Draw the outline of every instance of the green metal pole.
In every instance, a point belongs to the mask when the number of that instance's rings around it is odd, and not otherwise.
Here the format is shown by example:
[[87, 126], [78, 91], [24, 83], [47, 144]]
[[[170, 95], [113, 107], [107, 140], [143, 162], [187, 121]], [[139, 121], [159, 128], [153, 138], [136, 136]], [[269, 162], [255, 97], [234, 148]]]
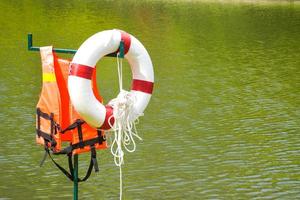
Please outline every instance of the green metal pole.
[[[29, 51], [40, 51], [40, 47], [34, 46], [33, 45], [33, 37], [32, 33], [28, 33], [27, 37], [28, 43], [27, 47]], [[74, 54], [78, 51], [77, 50], [71, 49], [57, 48], [53, 48], [53, 51], [59, 53], [63, 53]], [[122, 40], [120, 43], [120, 58], [124, 58], [124, 43]], [[117, 57], [117, 54], [115, 53], [111, 53], [105, 56], [109, 57]]]
[[78, 154], [77, 154], [75, 155], [74, 156], [74, 179], [73, 183], [74, 181], [73, 196], [73, 200], [78, 200]]

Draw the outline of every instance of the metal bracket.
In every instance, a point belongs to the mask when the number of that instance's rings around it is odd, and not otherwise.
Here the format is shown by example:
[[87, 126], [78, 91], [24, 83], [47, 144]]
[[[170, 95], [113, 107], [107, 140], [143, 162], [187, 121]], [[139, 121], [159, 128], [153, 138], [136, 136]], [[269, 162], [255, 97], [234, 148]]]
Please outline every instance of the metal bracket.
[[[40, 51], [40, 47], [33, 46], [33, 37], [32, 33], [28, 33], [27, 37], [28, 41], [28, 50], [31, 51]], [[78, 50], [71, 49], [57, 48], [53, 48], [53, 51], [59, 53], [75, 54], [77, 51]], [[124, 58], [124, 41], [122, 41], [120, 42], [119, 51], [119, 56], [120, 58]], [[105, 56], [109, 57], [117, 57], [117, 53], [112, 53]]]

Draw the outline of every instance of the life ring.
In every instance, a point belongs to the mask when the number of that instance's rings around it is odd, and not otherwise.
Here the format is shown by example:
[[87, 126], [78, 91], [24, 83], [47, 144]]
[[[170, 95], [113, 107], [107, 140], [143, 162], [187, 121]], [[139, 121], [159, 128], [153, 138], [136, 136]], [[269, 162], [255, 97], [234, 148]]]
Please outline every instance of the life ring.
[[70, 71], [68, 79], [68, 89], [71, 101], [75, 109], [84, 120], [91, 126], [105, 130], [110, 129], [114, 121], [113, 116], [113, 109], [110, 105], [105, 106], [98, 101], [93, 92], [92, 87], [91, 78], [97, 62], [106, 55], [118, 51], [121, 40], [124, 42], [124, 51], [125, 57], [128, 61], [131, 67], [132, 75], [132, 82], [130, 94], [134, 96], [136, 100], [133, 106], [134, 113], [142, 114], [147, 106], [150, 100], [152, 94], [154, 81], [154, 75], [152, 62], [148, 53], [144, 46], [134, 36], [122, 31], [114, 29], [115, 30], [108, 30], [96, 33], [85, 41], [80, 47], [74, 57], [70, 65]]

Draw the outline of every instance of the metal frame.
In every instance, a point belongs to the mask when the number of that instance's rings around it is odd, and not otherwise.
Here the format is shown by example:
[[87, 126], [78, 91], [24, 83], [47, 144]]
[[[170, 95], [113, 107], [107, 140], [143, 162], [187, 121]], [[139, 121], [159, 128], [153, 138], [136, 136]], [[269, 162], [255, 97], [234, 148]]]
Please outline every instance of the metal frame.
[[[73, 183], [74, 181], [73, 190], [73, 200], [78, 200], [78, 157], [79, 157], [77, 153], [75, 156], [74, 154], [74, 164], [73, 169], [74, 167], [73, 176], [74, 178]], [[32, 33], [28, 33], [27, 37], [28, 41], [28, 50], [31, 51], [40, 51], [40, 47], [34, 46], [33, 45], [33, 37]], [[119, 48], [119, 55], [116, 53], [112, 53], [105, 56], [109, 57], [115, 57], [119, 56], [119, 58], [124, 58], [124, 42], [125, 41], [121, 40]], [[78, 50], [71, 49], [57, 48], [53, 48], [53, 51], [59, 53], [75, 54], [77, 51]]]

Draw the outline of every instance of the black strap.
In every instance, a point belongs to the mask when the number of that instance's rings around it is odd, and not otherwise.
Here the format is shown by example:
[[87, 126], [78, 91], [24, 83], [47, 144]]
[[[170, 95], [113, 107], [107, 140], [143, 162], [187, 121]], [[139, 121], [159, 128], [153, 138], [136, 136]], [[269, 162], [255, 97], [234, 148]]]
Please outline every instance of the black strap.
[[103, 135], [102, 136], [102, 131], [101, 130], [97, 130], [98, 138], [99, 141], [97, 142], [100, 144], [104, 143], [102, 142], [105, 141], [105, 139]]
[[72, 144], [72, 148], [73, 150], [76, 149], [80, 148], [80, 146], [92, 146], [96, 144], [97, 143], [98, 143], [102, 144], [103, 142], [104, 141], [105, 141], [103, 137], [98, 137], [88, 140], [84, 141], [74, 144]]
[[[57, 125], [54, 120], [54, 115], [52, 112], [49, 116], [48, 114], [41, 111], [40, 108], [37, 108], [37, 126], [36, 133], [38, 136], [39, 137], [43, 137], [46, 143], [50, 142], [51, 147], [55, 147], [57, 144], [57, 143], [54, 138], [54, 135], [57, 134]], [[41, 130], [41, 117], [45, 119], [50, 120], [50, 133], [47, 133]], [[41, 165], [43, 163], [42, 161]]]
[[54, 152], [52, 153], [56, 155], [61, 154], [68, 154], [72, 153], [73, 149], [72, 145], [69, 145], [69, 146], [58, 152]]
[[38, 124], [38, 128], [40, 128], [40, 119], [41, 117], [47, 120], [51, 121], [51, 126], [56, 127], [59, 129], [60, 129], [59, 123], [58, 125], [54, 120], [54, 113], [50, 113], [50, 116], [49, 114], [44, 112], [39, 109], [41, 108], [37, 108]]
[[65, 169], [58, 164], [52, 157], [49, 151], [49, 149], [45, 149], [46, 153], [47, 156], [48, 154], [54, 164], [58, 167], [59, 170], [60, 168], [61, 173], [62, 171], [64, 175], [72, 181], [74, 180], [73, 177], [74, 176]]
[[50, 133], [53, 137], [55, 132], [54, 130], [56, 129], [54, 121], [54, 115], [52, 112], [50, 115]]
[[[105, 139], [102, 135], [101, 131], [97, 130], [98, 137], [85, 141], [83, 141], [82, 124], [85, 123], [83, 120], [78, 119], [72, 124], [67, 128], [60, 133], [77, 128], [79, 138], [79, 142], [77, 144], [73, 144], [67, 147], [59, 152], [53, 152], [53, 154], [67, 154], [68, 158], [69, 172], [57, 163], [52, 157], [50, 153], [49, 146], [49, 142], [53, 148], [57, 144], [54, 139], [54, 135], [57, 134], [57, 129], [61, 130], [60, 129], [59, 125], [55, 123], [54, 119], [54, 115], [52, 112], [50, 116], [48, 114], [43, 112], [38, 108], [37, 109], [38, 123], [36, 131], [38, 136], [44, 138], [45, 142], [45, 153], [39, 165], [42, 166], [46, 159], [48, 154], [52, 161], [64, 175], [72, 181], [74, 181], [74, 170], [72, 156], [72, 152], [74, 149], [83, 148], [86, 146], [91, 146], [91, 156], [90, 163], [85, 176], [82, 179], [78, 178], [78, 182], [82, 182], [87, 180], [90, 176], [94, 166], [95, 172], [99, 172], [99, 169], [96, 157], [96, 151], [95, 144], [97, 143], [102, 144]], [[50, 120], [50, 134], [43, 132], [40, 128], [41, 123], [40, 120], [41, 117], [45, 119]]]
[[67, 131], [72, 130], [76, 128], [80, 125], [84, 124], [86, 122], [80, 119], [78, 119], [68, 127], [65, 129], [60, 131], [61, 133], [65, 133]]
[[48, 120], [51, 120], [50, 115], [48, 115], [48, 114], [41, 111], [40, 108], [37, 108], [37, 114], [38, 116]]
[[40, 163], [40, 166], [41, 168], [44, 163], [47, 157], [48, 153], [48, 151], [47, 153], [48, 149], [47, 151], [45, 147], [45, 152], [43, 157]]
[[74, 171], [72, 159], [72, 154], [68, 154], [68, 162], [70, 174], [72, 174], [73, 178], [74, 176]]
[[[78, 178], [78, 182], [83, 182], [87, 180], [88, 180], [89, 176], [90, 177], [94, 164], [93, 166], [93, 161], [91, 156], [91, 158], [90, 163], [85, 176], [82, 178]], [[72, 155], [68, 155], [68, 160], [70, 172], [70, 175], [71, 173], [73, 178], [74, 176], [74, 171], [73, 162]], [[97, 172], [100, 170], [98, 169], [99, 170], [95, 172]]]
[[41, 126], [40, 117], [40, 111], [39, 113], [40, 109], [38, 107], [37, 109], [37, 129], [40, 130], [40, 124]]
[[78, 143], [70, 145], [59, 152], [55, 152], [54, 154], [69, 154], [74, 150], [80, 148], [82, 146], [91, 146], [91, 147], [95, 145], [97, 143], [102, 144], [105, 139], [102, 135], [101, 137], [97, 137], [89, 140], [83, 141], [80, 143]]
[[37, 135], [44, 138], [45, 140], [50, 141], [52, 138], [50, 135], [42, 131], [43, 130], [36, 129]]
[[95, 145], [92, 145], [91, 148], [91, 160], [93, 164], [95, 171], [96, 172], [100, 171], [99, 170], [98, 163], [97, 164], [96, 150]]
[[79, 139], [79, 148], [82, 148], [80, 149], [84, 148], [85, 145], [83, 143], [83, 137], [82, 128], [81, 124], [78, 124], [77, 129], [77, 131]]
[[[69, 180], [74, 181], [74, 170], [73, 163], [72, 154], [68, 154], [68, 163], [70, 172], [69, 172], [64, 168], [57, 163], [52, 157], [48, 148], [45, 148], [45, 153], [40, 165], [41, 167], [44, 162], [47, 156], [48, 155], [52, 161], [56, 166]], [[86, 175], [82, 178], [78, 178], [78, 182], [82, 182], [87, 181], [90, 176], [93, 168], [94, 166], [95, 172], [98, 172], [99, 170], [96, 158], [96, 153], [95, 148], [92, 148], [91, 151], [91, 157], [88, 169], [87, 170]], [[95, 150], [92, 150], [93, 149]]]
[[84, 178], [81, 178], [83, 179], [78, 178], [78, 182], [83, 182], [87, 180], [88, 180], [88, 179], [90, 176], [92, 171], [93, 165], [92, 159], [91, 158], [90, 163], [88, 169]]
[[39, 137], [43, 137], [45, 141], [46, 142], [50, 142], [51, 146], [51, 147], [55, 147], [57, 143], [54, 139], [53, 136], [46, 133], [41, 130], [37, 129], [36, 130], [37, 134]]

